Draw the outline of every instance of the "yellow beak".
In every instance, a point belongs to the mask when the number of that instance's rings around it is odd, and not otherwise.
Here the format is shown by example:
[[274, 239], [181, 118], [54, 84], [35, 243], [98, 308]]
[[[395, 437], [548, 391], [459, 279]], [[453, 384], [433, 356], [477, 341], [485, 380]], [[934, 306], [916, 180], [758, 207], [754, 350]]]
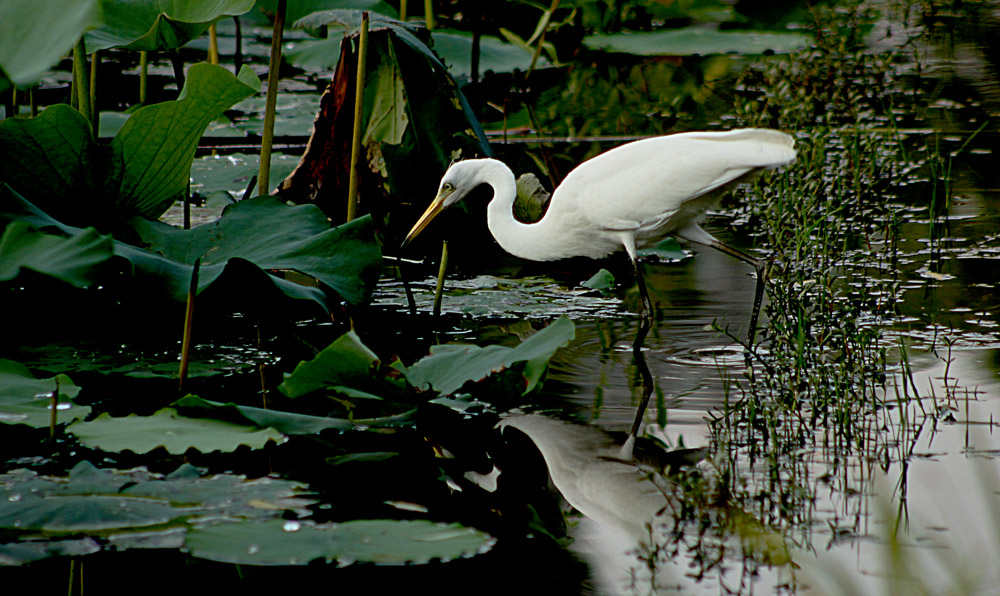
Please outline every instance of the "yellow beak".
[[444, 202], [449, 193], [440, 191], [427, 209], [421, 216], [409, 232], [400, 246], [405, 246], [423, 230], [445, 207]]

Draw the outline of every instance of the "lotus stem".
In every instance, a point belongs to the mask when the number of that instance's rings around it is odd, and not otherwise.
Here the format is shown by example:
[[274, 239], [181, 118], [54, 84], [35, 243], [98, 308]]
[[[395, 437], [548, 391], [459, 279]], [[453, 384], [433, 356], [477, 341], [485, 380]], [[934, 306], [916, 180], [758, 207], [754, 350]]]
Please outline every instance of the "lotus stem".
[[448, 263], [448, 242], [443, 240], [441, 257], [433, 307], [433, 315], [436, 317], [440, 315], [442, 298], [444, 286], [444, 281]]
[[525, 76], [526, 80], [528, 78], [535, 68], [539, 57], [542, 50], [545, 39], [545, 35], [552, 16], [558, 8], [560, 0], [553, 0], [551, 5], [545, 17], [546, 22], [541, 32], [530, 64]]
[[400, 0], [399, 17], [400, 20], [405, 22], [407, 17], [407, 0]]
[[217, 33], [216, 24], [213, 23], [209, 28], [209, 39], [208, 58], [208, 62], [215, 65], [219, 64], [218, 38]]
[[433, 0], [424, 0], [425, 18], [426, 26], [429, 31], [435, 28], [435, 23], [433, 9]]
[[265, 195], [269, 193], [269, 176], [270, 162], [273, 140], [273, 134], [276, 106], [277, 91], [281, 58], [281, 50], [284, 26], [287, 8], [287, 0], [279, 0], [274, 25], [271, 45], [265, 110], [265, 114], [258, 180], [258, 195]]
[[94, 133], [96, 137], [99, 132], [99, 114], [97, 102], [98, 74], [100, 59], [100, 54], [96, 51], [91, 54], [89, 94], [89, 103], [91, 111], [90, 116]]
[[185, 79], [183, 58], [180, 55], [176, 49], [171, 49], [168, 53], [173, 71], [178, 92], [178, 96], [183, 89], [185, 84]]
[[364, 97], [366, 58], [368, 38], [369, 12], [365, 10], [362, 15], [362, 22], [358, 45], [358, 59], [356, 81], [354, 113], [352, 149], [350, 161], [349, 176], [349, 188], [346, 221], [350, 222], [357, 216], [359, 178], [358, 165], [362, 148], [361, 133]]
[[87, 61], [85, 51], [85, 47], [83, 38], [81, 38], [74, 47], [73, 54], [73, 77], [75, 94], [79, 111], [88, 121], [93, 122], [90, 105], [89, 78], [87, 74]]
[[200, 266], [200, 257], [194, 262], [189, 290], [187, 297], [187, 301], [183, 333], [181, 359], [179, 369], [179, 391], [183, 393], [187, 378], [192, 336], [194, 305], [195, 298], [197, 291]]
[[54, 439], [58, 416], [59, 390], [60, 388], [58, 378], [55, 380], [56, 386], [51, 395], [50, 430], [50, 440]]
[[235, 72], [238, 74], [243, 64], [242, 45], [242, 32], [240, 20], [238, 16], [234, 16], [233, 18], [235, 25], [235, 39], [234, 64]]
[[140, 105], [145, 105], [147, 100], [147, 90], [148, 68], [148, 51], [140, 51], [140, 77], [139, 100]]
[[18, 115], [20, 110], [18, 95], [18, 88], [16, 85], [11, 87], [11, 97], [10, 112], [5, 117], [13, 117]]
[[187, 184], [185, 193], [183, 199], [183, 229], [188, 230], [191, 228], [190, 197], [191, 196], [190, 189], [190, 178]]
[[28, 97], [30, 108], [30, 114], [32, 118], [37, 117], [38, 113], [38, 107], [36, 102], [35, 93], [35, 87], [28, 88]]
[[266, 378], [265, 373], [266, 363], [261, 363], [259, 366], [259, 373], [261, 385], [262, 405], [263, 409], [268, 409], [268, 392], [266, 382]]

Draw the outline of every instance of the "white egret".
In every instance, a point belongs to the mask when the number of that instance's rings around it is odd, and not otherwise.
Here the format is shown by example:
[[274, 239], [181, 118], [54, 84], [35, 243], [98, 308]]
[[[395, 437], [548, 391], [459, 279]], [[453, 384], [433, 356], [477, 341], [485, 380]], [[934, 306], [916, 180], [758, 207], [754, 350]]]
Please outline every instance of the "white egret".
[[[545, 214], [537, 223], [525, 224], [513, 218], [512, 208], [516, 195], [515, 176], [506, 165], [495, 159], [470, 159], [454, 163], [443, 176], [436, 197], [405, 238], [404, 245], [420, 233], [437, 214], [463, 198], [478, 185], [488, 184], [495, 193], [488, 207], [488, 227], [501, 248], [518, 257], [540, 262], [580, 256], [601, 258], [623, 248], [632, 261], [642, 301], [642, 317], [647, 330], [652, 317], [652, 307], [638, 263], [638, 249], [657, 242], [669, 235], [717, 249], [754, 266], [757, 272], [757, 289], [749, 330], [752, 343], [758, 316], [765, 275], [763, 262], [725, 244], [699, 227], [708, 210], [715, 206], [724, 190], [751, 173], [792, 163], [796, 155], [792, 136], [772, 129], [741, 129], [725, 132], [687, 132], [634, 141], [598, 155], [573, 169], [554, 191]], [[641, 329], [636, 349], [646, 333]]]

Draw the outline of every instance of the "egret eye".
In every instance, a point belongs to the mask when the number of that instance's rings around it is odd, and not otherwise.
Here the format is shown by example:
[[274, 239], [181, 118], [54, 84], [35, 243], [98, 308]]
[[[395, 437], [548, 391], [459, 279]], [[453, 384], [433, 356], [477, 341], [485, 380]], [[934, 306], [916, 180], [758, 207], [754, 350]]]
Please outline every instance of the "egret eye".
[[444, 182], [442, 186], [442, 190], [445, 191], [451, 192], [455, 190], [455, 187], [453, 183], [449, 182]]

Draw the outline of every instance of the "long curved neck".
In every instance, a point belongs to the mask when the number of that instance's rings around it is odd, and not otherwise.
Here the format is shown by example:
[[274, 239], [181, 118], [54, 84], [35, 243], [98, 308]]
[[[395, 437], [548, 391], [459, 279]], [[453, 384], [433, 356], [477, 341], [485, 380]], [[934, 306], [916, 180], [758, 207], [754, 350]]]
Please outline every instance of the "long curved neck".
[[491, 233], [504, 250], [520, 258], [539, 261], [555, 260], [570, 256], [561, 245], [558, 234], [552, 233], [552, 211], [550, 207], [538, 222], [530, 224], [520, 222], [513, 215], [513, 207], [517, 194], [514, 173], [502, 162], [492, 159], [482, 159], [483, 163], [478, 173], [481, 183], [489, 184], [494, 189], [494, 196], [487, 208], [487, 222]]

